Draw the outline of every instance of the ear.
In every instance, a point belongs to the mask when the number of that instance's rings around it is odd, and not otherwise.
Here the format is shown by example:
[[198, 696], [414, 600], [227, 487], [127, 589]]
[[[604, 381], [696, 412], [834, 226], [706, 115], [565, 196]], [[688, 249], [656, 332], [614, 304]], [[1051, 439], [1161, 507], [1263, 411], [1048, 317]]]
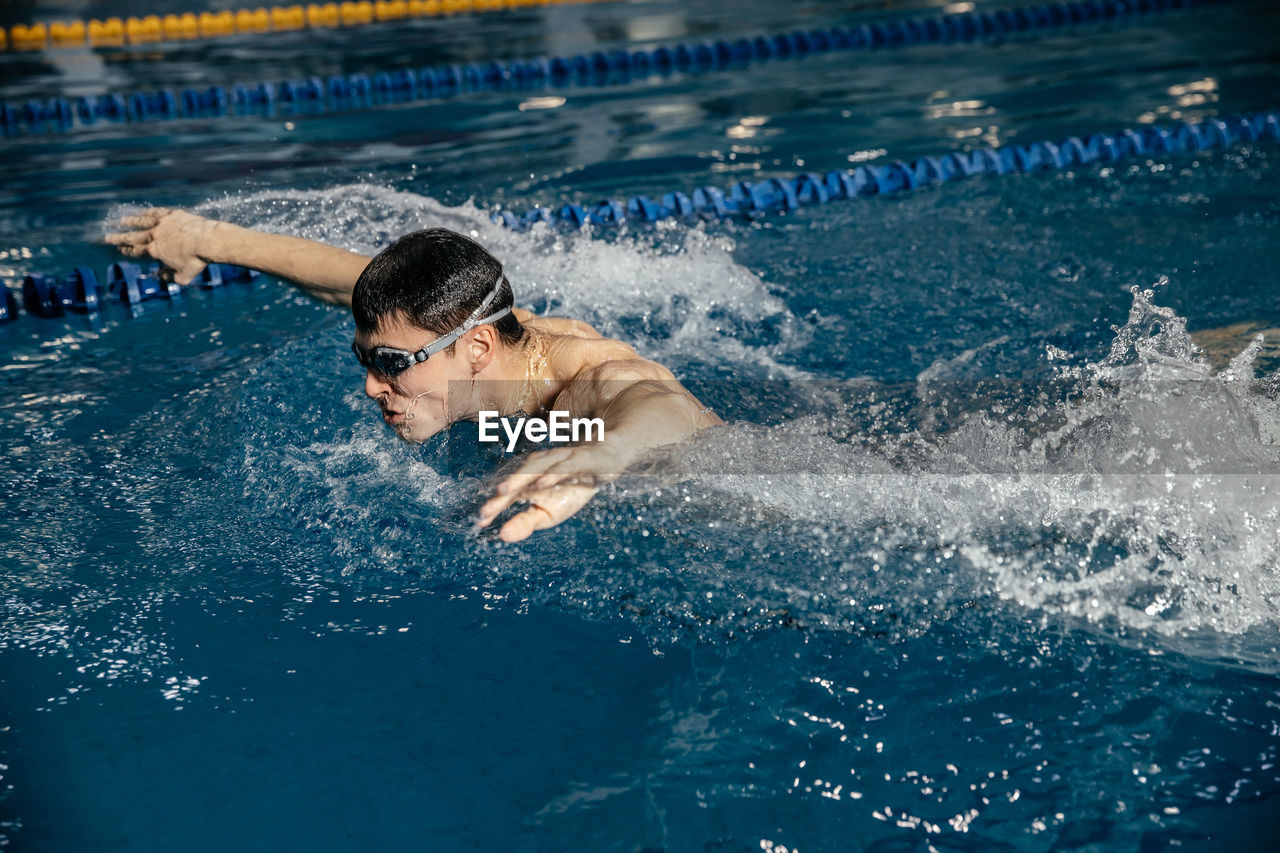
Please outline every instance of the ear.
[[500, 343], [499, 335], [490, 323], [475, 328], [467, 336], [461, 352], [468, 359], [473, 374], [481, 371], [490, 363], [497, 354]]

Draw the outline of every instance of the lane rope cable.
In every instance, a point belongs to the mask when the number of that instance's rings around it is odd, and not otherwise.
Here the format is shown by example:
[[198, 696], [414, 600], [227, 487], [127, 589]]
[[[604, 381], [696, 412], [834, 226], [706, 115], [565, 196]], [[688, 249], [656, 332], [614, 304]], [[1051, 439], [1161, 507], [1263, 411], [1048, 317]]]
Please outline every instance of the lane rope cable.
[[617, 225], [630, 220], [649, 222], [675, 218], [751, 218], [841, 200], [888, 195], [985, 173], [1002, 175], [1054, 170], [1063, 171], [1093, 163], [1227, 147], [1243, 142], [1280, 141], [1280, 112], [1265, 112], [1251, 115], [1207, 119], [1162, 126], [1148, 125], [1111, 134], [1096, 134], [1053, 142], [1044, 141], [974, 149], [965, 152], [830, 171], [823, 175], [808, 173], [753, 182], [741, 181], [723, 189], [712, 186], [697, 188], [690, 194], [678, 191], [665, 193], [658, 201], [644, 194], [622, 201], [607, 199], [589, 206], [567, 203], [558, 208], [536, 207], [523, 214], [495, 210], [490, 219], [520, 232], [541, 221], [575, 227]]

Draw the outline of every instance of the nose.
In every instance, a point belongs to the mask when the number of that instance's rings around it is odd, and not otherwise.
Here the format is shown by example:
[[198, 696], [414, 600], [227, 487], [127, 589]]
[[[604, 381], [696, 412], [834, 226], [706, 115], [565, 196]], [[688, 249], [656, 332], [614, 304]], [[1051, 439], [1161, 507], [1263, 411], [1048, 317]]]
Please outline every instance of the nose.
[[367, 396], [375, 399], [385, 394], [389, 394], [393, 389], [391, 385], [383, 375], [371, 369], [367, 369], [364, 389]]

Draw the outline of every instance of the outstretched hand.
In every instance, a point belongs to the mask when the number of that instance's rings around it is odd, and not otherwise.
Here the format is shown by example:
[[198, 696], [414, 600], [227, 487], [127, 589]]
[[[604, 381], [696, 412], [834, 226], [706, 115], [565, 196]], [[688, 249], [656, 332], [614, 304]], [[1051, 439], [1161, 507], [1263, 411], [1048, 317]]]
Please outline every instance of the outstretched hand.
[[174, 271], [174, 279], [178, 284], [187, 285], [206, 267], [208, 260], [201, 255], [202, 248], [208, 244], [209, 236], [217, 222], [184, 211], [161, 208], [151, 208], [137, 214], [120, 218], [118, 228], [131, 229], [105, 235], [105, 241], [119, 248], [122, 253], [135, 258], [151, 257]]
[[578, 512], [597, 492], [601, 486], [616, 477], [625, 466], [618, 454], [604, 445], [581, 445], [539, 452], [530, 455], [516, 471], [503, 479], [496, 488], [496, 494], [481, 507], [477, 516], [477, 528], [488, 527], [504, 509], [518, 502], [528, 503], [528, 507], [505, 522], [499, 531], [500, 538], [507, 542], [522, 541], [536, 531], [556, 526]]

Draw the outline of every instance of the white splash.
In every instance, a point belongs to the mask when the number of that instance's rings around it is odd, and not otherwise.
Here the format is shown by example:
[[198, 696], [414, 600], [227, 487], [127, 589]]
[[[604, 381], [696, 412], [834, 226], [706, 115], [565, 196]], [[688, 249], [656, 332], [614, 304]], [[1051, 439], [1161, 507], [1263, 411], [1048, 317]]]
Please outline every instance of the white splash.
[[[1018, 606], [1052, 617], [1080, 617], [1094, 624], [1184, 636], [1205, 631], [1239, 634], [1280, 623], [1280, 413], [1276, 375], [1255, 379], [1256, 341], [1215, 375], [1186, 330], [1186, 320], [1152, 302], [1153, 292], [1134, 290], [1133, 308], [1106, 357], [1096, 363], [1058, 369], [1067, 394], [1049, 406], [1027, 401], [1014, 419], [991, 410], [977, 397], [957, 427], [937, 433], [908, 430], [863, 444], [834, 436], [841, 415], [801, 419], [772, 430], [740, 425], [699, 443], [683, 463], [698, 481], [743, 500], [765, 505], [797, 521], [818, 522], [818, 539], [832, 539], [834, 529], [877, 530], [870, 545], [856, 536], [848, 554], [866, 579], [892, 556], [927, 554], [928, 563], [952, 576], [969, 575], [947, 595], [982, 597], [989, 591]], [[926, 407], [940, 404], [936, 389], [923, 385], [916, 390]], [[834, 603], [838, 596], [799, 577], [808, 590]], [[909, 584], [910, 595], [928, 594], [927, 585]]]

